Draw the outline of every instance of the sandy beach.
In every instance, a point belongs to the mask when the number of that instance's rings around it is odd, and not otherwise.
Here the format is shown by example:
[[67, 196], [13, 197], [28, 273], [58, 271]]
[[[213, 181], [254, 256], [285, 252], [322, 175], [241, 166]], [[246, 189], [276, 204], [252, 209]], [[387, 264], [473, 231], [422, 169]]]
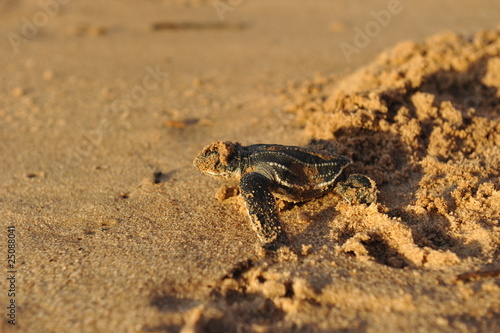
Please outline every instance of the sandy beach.
[[[0, 86], [0, 248], [3, 268], [0, 286], [1, 332], [500, 332], [500, 3], [485, 0], [445, 2], [396, 0], [361, 3], [349, 1], [243, 1], [164, 0], [130, 1], [6, 0], [0, 3], [0, 71], [3, 77]], [[345, 172], [365, 174], [375, 181], [379, 192], [376, 204], [349, 203], [333, 193], [302, 203], [278, 202], [281, 224], [291, 242], [274, 253], [263, 253], [236, 188], [198, 172], [192, 163], [203, 147], [219, 139], [243, 144], [272, 143], [333, 151], [354, 161]]]

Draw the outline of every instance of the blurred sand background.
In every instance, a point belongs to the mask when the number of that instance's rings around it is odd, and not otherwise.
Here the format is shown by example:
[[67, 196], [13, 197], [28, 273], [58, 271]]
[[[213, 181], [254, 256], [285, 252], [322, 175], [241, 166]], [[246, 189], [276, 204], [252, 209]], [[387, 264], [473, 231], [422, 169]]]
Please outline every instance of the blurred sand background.
[[[486, 332], [500, 331], [499, 133], [500, 45], [500, 3], [495, 1], [265, 1], [261, 0], [235, 1], [48, 1], [4, 0], [0, 2], [0, 155], [0, 214], [2, 258], [7, 254], [7, 226], [15, 225], [17, 238], [16, 327], [6, 323], [7, 260], [0, 283], [1, 331], [40, 332]], [[333, 195], [303, 204], [285, 206], [280, 216], [293, 244], [271, 257], [258, 256], [256, 235], [251, 231], [237, 196], [220, 202], [214, 197], [221, 183], [200, 174], [192, 166], [192, 161], [205, 145], [217, 140], [232, 140], [244, 144], [273, 143], [332, 148], [354, 159], [352, 170], [369, 174], [381, 189], [377, 206], [349, 205]], [[378, 24], [373, 13], [393, 11], [386, 21]], [[368, 26], [371, 36], [357, 37]], [[357, 48], [346, 57], [346, 44]]]

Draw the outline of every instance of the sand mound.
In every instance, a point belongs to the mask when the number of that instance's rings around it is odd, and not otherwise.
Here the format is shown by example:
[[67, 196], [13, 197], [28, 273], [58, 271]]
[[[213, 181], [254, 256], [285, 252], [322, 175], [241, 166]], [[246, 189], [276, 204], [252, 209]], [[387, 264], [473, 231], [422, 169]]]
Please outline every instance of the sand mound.
[[[415, 264], [430, 264], [436, 267], [445, 263], [440, 260], [431, 264], [424, 253], [415, 255], [411, 237], [418, 248], [430, 254], [434, 250], [447, 251], [450, 255], [440, 257], [447, 263], [457, 263], [459, 258], [478, 257], [489, 260], [499, 255], [500, 235], [500, 180], [500, 31], [483, 31], [468, 39], [452, 33], [446, 33], [428, 39], [421, 43], [404, 42], [383, 53], [372, 63], [348, 77], [338, 81], [333, 78], [318, 78], [303, 85], [294, 96], [294, 102], [287, 108], [296, 114], [313, 146], [333, 148], [338, 152], [352, 157], [356, 171], [365, 173], [375, 179], [381, 191], [380, 203], [388, 209], [383, 213], [363, 215], [356, 219], [365, 222], [363, 226], [354, 230], [355, 236], [347, 241], [346, 250], [363, 238], [365, 243], [374, 236], [365, 235], [367, 228], [380, 229], [375, 238], [381, 238], [385, 244], [398, 243], [390, 246]], [[392, 223], [394, 229], [408, 228], [412, 235], [396, 236], [390, 227]], [[354, 247], [354, 253], [361, 254], [365, 252]], [[408, 249], [397, 249], [403, 242]]]
[[[317, 78], [288, 92], [293, 101], [287, 108], [296, 115], [313, 147], [334, 150], [353, 159], [351, 171], [364, 173], [376, 180], [380, 190], [379, 203], [370, 205], [350, 205], [331, 196], [306, 205], [311, 214], [303, 213], [304, 207], [296, 208], [299, 217], [307, 215], [308, 227], [292, 227], [294, 208], [284, 213], [285, 227], [294, 243], [291, 248], [281, 249], [275, 257], [244, 260], [220, 279], [212, 282], [211, 301], [195, 308], [186, 314], [183, 332], [232, 330], [267, 331], [307, 331], [332, 330], [365, 331], [368, 325], [378, 331], [405, 330], [410, 326], [428, 330], [451, 329], [461, 331], [498, 330], [498, 285], [486, 279], [497, 276], [500, 239], [500, 102], [500, 31], [478, 32], [471, 40], [449, 32], [429, 39], [421, 43], [405, 42], [382, 54], [371, 64], [343, 79]], [[474, 286], [463, 285], [477, 278], [487, 280]], [[446, 307], [447, 302], [457, 302], [461, 308]]]

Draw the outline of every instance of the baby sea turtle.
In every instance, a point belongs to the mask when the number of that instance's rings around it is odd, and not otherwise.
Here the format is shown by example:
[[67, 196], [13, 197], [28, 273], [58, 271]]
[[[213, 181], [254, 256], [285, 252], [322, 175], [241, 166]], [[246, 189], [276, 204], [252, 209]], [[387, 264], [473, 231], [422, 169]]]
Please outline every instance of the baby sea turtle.
[[352, 162], [347, 158], [330, 152], [318, 151], [300, 147], [271, 144], [258, 144], [247, 146], [243, 146], [238, 143], [217, 141], [205, 147], [194, 161], [194, 166], [203, 173], [216, 177], [239, 181], [240, 192], [244, 200], [252, 226], [263, 245], [267, 249], [273, 250], [289, 242], [280, 225], [275, 197], [291, 202], [300, 202], [319, 197], [330, 191], [334, 191], [349, 202], [370, 204], [376, 200], [377, 191], [374, 181], [363, 175], [358, 174], [344, 175], [343, 170]]

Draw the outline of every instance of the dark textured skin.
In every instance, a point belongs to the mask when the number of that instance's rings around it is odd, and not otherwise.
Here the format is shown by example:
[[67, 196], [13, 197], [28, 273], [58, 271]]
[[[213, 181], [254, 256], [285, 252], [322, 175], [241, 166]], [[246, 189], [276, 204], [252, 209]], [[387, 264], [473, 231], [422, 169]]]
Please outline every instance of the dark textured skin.
[[231, 179], [239, 181], [240, 191], [245, 203], [252, 225], [264, 247], [268, 249], [275, 249], [282, 245], [287, 244], [288, 240], [280, 225], [275, 196], [287, 201], [296, 202], [305, 201], [319, 197], [330, 191], [334, 191], [350, 202], [368, 204], [376, 200], [376, 191], [374, 182], [366, 176], [354, 174], [346, 177], [342, 173], [346, 166], [351, 163], [348, 158], [327, 152], [322, 152], [300, 147], [266, 144], [243, 146], [237, 143], [219, 141], [205, 147], [194, 161], [194, 166], [203, 173], [220, 178]]

